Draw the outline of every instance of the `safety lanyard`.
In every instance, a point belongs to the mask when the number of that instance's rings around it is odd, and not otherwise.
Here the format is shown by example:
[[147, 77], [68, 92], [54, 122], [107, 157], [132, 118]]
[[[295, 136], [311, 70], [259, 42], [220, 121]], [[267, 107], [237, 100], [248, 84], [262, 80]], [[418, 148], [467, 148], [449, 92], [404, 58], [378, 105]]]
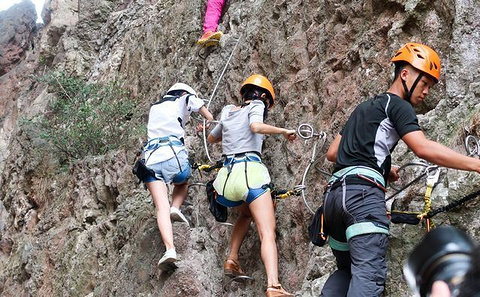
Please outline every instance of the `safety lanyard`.
[[424, 198], [424, 207], [423, 212], [416, 216], [421, 220], [425, 219], [427, 231], [428, 233], [431, 229], [436, 227], [431, 219], [426, 215], [430, 212], [432, 203], [431, 199], [431, 195], [433, 190], [433, 188], [438, 181], [439, 180], [440, 170], [438, 166], [431, 166], [426, 169], [427, 176], [426, 185], [426, 190]]

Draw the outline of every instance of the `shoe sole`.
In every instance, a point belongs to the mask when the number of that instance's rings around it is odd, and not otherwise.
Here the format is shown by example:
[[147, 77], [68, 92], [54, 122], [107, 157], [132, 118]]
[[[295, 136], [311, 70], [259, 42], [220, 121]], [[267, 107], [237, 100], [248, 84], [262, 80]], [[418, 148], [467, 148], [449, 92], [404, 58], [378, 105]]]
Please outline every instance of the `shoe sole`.
[[[276, 291], [268, 291], [267, 294], [267, 296], [272, 297], [289, 297], [296, 296], [289, 293], [287, 293]], [[268, 294], [269, 293], [271, 294]]]
[[219, 45], [219, 41], [217, 40], [211, 40], [213, 41], [209, 41], [203, 44], [202, 46], [205, 48], [213, 46]]
[[205, 48], [207, 47], [219, 45], [219, 40], [212, 39], [214, 40], [207, 40], [203, 42], [199, 43], [197, 42], [198, 45]]
[[159, 269], [163, 271], [173, 271], [179, 267], [175, 264], [176, 260], [177, 259], [170, 258], [168, 259], [167, 259], [163, 262], [158, 264]]
[[224, 35], [218, 32], [212, 35], [207, 39], [199, 41], [197, 41], [197, 44], [204, 47], [207, 47], [219, 44], [221, 36]]
[[189, 225], [189, 222], [183, 219], [179, 215], [175, 213], [171, 213], [170, 216], [171, 220], [174, 221], [181, 222], [185, 223]]
[[247, 276], [244, 274], [240, 273], [234, 270], [226, 269], [224, 271], [224, 275], [230, 277], [234, 278], [232, 277]]

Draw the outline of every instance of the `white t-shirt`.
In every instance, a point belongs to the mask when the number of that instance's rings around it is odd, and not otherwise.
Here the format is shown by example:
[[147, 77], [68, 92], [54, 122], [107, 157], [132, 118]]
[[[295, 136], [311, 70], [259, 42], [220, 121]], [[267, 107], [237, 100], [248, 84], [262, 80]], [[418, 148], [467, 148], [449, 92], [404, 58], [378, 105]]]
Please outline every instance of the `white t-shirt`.
[[[191, 112], [198, 112], [204, 104], [203, 100], [194, 95], [186, 94], [185, 96], [179, 97], [168, 95], [164, 96], [160, 102], [153, 104], [150, 109], [147, 128], [148, 132], [148, 141], [158, 138], [170, 137], [177, 138], [179, 140], [183, 138], [185, 134], [184, 128]], [[156, 164], [154, 163], [163, 162], [175, 156], [170, 146], [165, 145], [153, 150], [149, 150], [145, 151], [145, 158], [147, 161], [147, 165]], [[186, 148], [183, 146], [176, 145], [172, 147], [176, 153]]]

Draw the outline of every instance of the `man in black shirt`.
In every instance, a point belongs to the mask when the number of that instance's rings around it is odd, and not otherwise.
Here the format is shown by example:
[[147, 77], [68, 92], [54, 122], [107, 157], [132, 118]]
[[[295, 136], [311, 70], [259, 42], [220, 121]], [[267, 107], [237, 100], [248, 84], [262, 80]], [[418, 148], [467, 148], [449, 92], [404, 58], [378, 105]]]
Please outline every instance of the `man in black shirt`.
[[367, 297], [380, 296], [383, 292], [387, 269], [386, 264], [386, 252], [388, 244], [389, 221], [386, 214], [385, 191], [386, 181], [393, 181], [398, 179], [397, 169], [391, 167], [391, 153], [401, 138], [418, 157], [441, 166], [472, 171], [480, 172], [480, 160], [462, 155], [436, 142], [427, 139], [419, 126], [417, 117], [413, 108], [424, 100], [432, 86], [437, 83], [440, 76], [440, 60], [436, 52], [427, 46], [416, 43], [406, 43], [391, 60], [395, 65], [395, 76], [394, 81], [388, 91], [358, 105], [341, 131], [334, 140], [327, 153], [327, 159], [336, 163], [332, 179], [324, 199], [325, 219], [329, 234], [329, 243], [337, 261], [337, 270], [329, 278], [325, 284], [321, 296], [363, 296]]

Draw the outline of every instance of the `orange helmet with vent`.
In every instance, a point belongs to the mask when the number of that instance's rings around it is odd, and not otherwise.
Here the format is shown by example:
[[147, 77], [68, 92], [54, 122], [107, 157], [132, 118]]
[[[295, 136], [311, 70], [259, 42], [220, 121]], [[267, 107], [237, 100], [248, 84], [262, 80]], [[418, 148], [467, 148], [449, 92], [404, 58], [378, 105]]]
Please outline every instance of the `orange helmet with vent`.
[[421, 71], [430, 75], [434, 80], [436, 84], [439, 79], [441, 66], [439, 56], [434, 50], [427, 46], [422, 44], [417, 43], [409, 42], [399, 49], [395, 55], [391, 60], [391, 62], [406, 62], [415, 68]]
[[267, 78], [263, 76], [258, 74], [254, 74], [247, 78], [243, 83], [240, 90], [240, 94], [243, 96], [244, 92], [247, 91], [247, 90], [249, 86], [253, 86], [258, 87], [264, 90], [269, 100], [269, 108], [273, 108], [275, 100], [275, 95], [273, 87], [271, 83]]

